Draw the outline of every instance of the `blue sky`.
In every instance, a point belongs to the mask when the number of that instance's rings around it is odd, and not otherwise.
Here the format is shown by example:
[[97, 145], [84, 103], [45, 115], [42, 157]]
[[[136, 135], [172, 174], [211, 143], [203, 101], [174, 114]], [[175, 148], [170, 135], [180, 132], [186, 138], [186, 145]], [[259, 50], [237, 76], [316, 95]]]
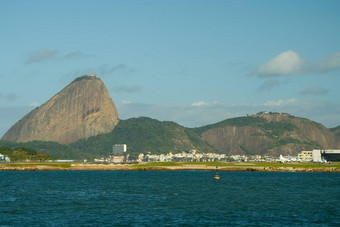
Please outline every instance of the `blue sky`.
[[229, 118], [265, 111], [286, 112], [296, 116], [308, 118], [321, 123], [328, 127], [340, 126], [340, 1], [287, 0], [283, 1], [260, 0], [256, 1], [228, 0], [201, 1], [197, 0], [154, 0], [88, 1], [84, 0], [62, 1], [30, 1], [0, 0], [0, 7], [0, 111], [0, 137], [4, 134], [12, 125], [31, 110], [45, 102], [77, 77], [92, 73], [103, 79], [116, 106], [121, 119], [142, 116], [146, 116], [161, 120], [174, 121], [184, 126], [195, 127], [217, 122]]

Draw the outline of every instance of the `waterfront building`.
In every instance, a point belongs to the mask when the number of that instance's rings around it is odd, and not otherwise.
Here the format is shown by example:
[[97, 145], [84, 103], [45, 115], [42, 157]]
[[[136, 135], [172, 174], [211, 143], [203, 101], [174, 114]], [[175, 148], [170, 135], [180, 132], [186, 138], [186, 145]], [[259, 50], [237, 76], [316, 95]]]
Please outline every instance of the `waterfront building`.
[[340, 150], [334, 149], [325, 149], [327, 150], [322, 150], [321, 153], [322, 158], [323, 158], [328, 161], [340, 161]]
[[6, 155], [0, 154], [0, 161], [10, 162], [10, 158]]
[[125, 161], [125, 157], [123, 156], [111, 156], [110, 158], [110, 162], [117, 163], [121, 163]]
[[300, 152], [302, 153], [298, 154], [298, 159], [300, 159], [302, 161], [313, 161], [313, 151], [302, 151]]

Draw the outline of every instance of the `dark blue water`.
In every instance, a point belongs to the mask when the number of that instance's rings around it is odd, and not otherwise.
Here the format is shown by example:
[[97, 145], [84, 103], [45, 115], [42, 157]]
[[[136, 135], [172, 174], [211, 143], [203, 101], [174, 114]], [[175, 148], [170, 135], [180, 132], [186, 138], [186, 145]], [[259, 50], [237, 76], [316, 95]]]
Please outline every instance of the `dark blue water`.
[[140, 172], [118, 171], [93, 171], [89, 172], [75, 171], [53, 172], [0, 172], [0, 226], [106, 226], [118, 225], [133, 226], [231, 226], [240, 225], [263, 226], [275, 225], [280, 226], [340, 226], [340, 174], [324, 173], [270, 173], [248, 172], [220, 172], [221, 180], [213, 181], [214, 172], [195, 171], [179, 172]]

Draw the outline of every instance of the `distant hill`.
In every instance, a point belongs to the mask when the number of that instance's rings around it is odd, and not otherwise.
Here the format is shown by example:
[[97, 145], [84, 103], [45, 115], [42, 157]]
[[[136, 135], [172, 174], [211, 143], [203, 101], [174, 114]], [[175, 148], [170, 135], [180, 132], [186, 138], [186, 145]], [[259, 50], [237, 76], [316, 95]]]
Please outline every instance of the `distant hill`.
[[81, 139], [87, 138], [98, 134], [110, 132], [118, 122], [118, 114], [115, 106], [102, 80], [92, 74], [91, 76], [83, 76], [76, 79], [48, 101], [39, 107], [31, 111], [8, 130], [3, 137], [2, 140], [17, 142], [42, 141], [54, 141], [63, 144], [69, 144]]
[[84, 140], [80, 140], [70, 145], [73, 149], [81, 150], [82, 152], [94, 154], [98, 156], [106, 155], [112, 151], [112, 146], [115, 144], [127, 144], [129, 153], [135, 157], [140, 153], [150, 152], [154, 154], [159, 154], [163, 153], [187, 151], [194, 148], [201, 150], [213, 152], [217, 150], [201, 139], [198, 135], [191, 130], [177, 124], [173, 122], [167, 121], [162, 122], [157, 120], [145, 117], [140, 117], [138, 118], [133, 118], [126, 120], [120, 120], [119, 124], [114, 129], [112, 132], [95, 136]]
[[320, 124], [307, 119], [295, 117], [288, 114], [278, 113], [271, 113], [263, 112], [256, 115], [234, 118], [230, 119], [214, 124], [194, 129], [197, 134], [200, 135], [201, 139], [207, 142], [220, 152], [228, 154], [245, 154], [249, 155], [253, 154], [270, 155], [277, 156], [281, 154], [285, 155], [290, 154], [295, 155], [303, 150], [308, 150], [320, 148], [336, 148], [338, 145], [332, 133], [327, 128]]

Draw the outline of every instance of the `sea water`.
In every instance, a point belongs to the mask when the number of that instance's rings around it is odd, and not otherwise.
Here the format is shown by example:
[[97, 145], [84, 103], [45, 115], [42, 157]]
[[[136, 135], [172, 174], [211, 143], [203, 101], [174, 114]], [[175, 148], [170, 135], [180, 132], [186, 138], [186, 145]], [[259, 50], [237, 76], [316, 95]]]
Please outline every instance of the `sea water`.
[[119, 225], [130, 226], [235, 226], [239, 225], [262, 226], [340, 226], [340, 173], [279, 173], [257, 172], [220, 172], [220, 181], [213, 180], [215, 172], [201, 171], [181, 171], [175, 172], [157, 171], [153, 172], [121, 171], [52, 171], [12, 172], [0, 172], [0, 226], [115, 226]]

